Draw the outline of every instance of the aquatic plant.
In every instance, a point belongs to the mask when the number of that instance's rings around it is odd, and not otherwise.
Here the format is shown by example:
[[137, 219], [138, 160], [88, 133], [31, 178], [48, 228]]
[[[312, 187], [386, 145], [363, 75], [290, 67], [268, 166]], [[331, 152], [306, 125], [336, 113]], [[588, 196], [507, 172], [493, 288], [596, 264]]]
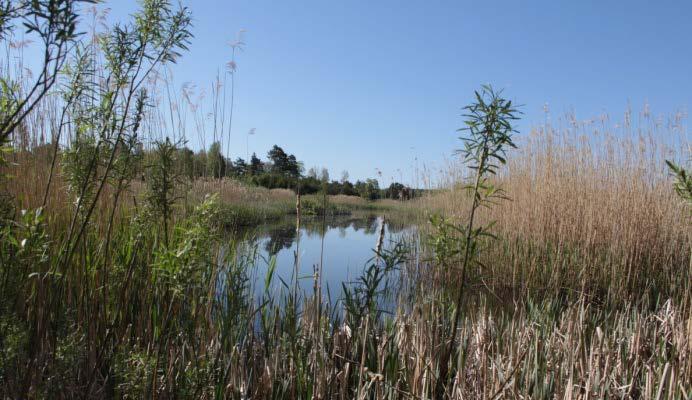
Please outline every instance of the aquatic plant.
[[[479, 239], [493, 236], [491, 232], [492, 223], [485, 226], [474, 226], [477, 211], [482, 207], [489, 207], [497, 201], [506, 198], [502, 190], [494, 185], [487, 177], [497, 173], [499, 166], [506, 163], [505, 159], [507, 150], [516, 147], [512, 139], [515, 130], [512, 125], [518, 114], [511, 101], [504, 99], [499, 92], [494, 91], [491, 86], [483, 86], [480, 92], [475, 92], [476, 101], [465, 108], [465, 127], [459, 130], [468, 132], [468, 136], [463, 136], [464, 148], [458, 151], [474, 173], [473, 182], [465, 186], [472, 200], [465, 228], [455, 228], [461, 235], [461, 240], [452, 240], [444, 231], [449, 222], [442, 220], [433, 220], [445, 239], [436, 241], [443, 246], [436, 246], [438, 259], [443, 258], [442, 263], [447, 263], [446, 257], [459, 255], [459, 259], [451, 263], [451, 267], [458, 269], [458, 293], [455, 301], [448, 348], [443, 352], [443, 357], [452, 356], [457, 334], [459, 314], [463, 304], [467, 271], [470, 262], [479, 263], [477, 256], [480, 246]], [[447, 358], [443, 358], [436, 389], [437, 397], [443, 396], [448, 375]], [[451, 255], [449, 251], [446, 247], [452, 247]]]
[[[470, 109], [470, 141], [463, 154], [474, 168], [451, 166], [448, 185], [406, 204], [391, 200], [370, 201], [350, 196], [305, 196], [303, 200], [325, 219], [311, 233], [324, 234], [329, 209], [363, 211], [411, 220], [437, 211], [431, 226], [420, 226], [421, 234], [433, 233], [430, 241], [412, 238], [410, 246], [383, 243], [354, 282], [345, 282], [341, 302], [322, 295], [322, 264], [308, 277], [279, 277], [276, 256], [263, 260], [252, 242], [228, 239], [224, 227], [255, 224], [295, 212], [295, 195], [289, 190], [270, 190], [230, 179], [204, 179], [207, 163], [191, 165], [194, 172], [175, 168], [173, 160], [190, 154], [176, 147], [181, 134], [154, 115], [160, 105], [149, 80], [165, 60], [176, 60], [189, 38], [189, 14], [164, 0], [146, 0], [132, 23], [106, 29], [99, 42], [75, 46], [56, 82], [64, 82], [53, 101], [40, 100], [21, 122], [21, 135], [10, 135], [0, 185], [8, 210], [0, 214], [0, 394], [1, 398], [263, 398], [416, 399], [442, 396], [450, 398], [689, 398], [692, 385], [692, 338], [689, 220], [681, 217], [687, 211], [673, 191], [654, 133], [642, 133], [638, 147], [623, 134], [582, 137], [577, 122], [569, 122], [569, 133], [542, 126], [506, 156], [502, 148], [511, 148], [510, 105], [488, 87]], [[41, 140], [41, 126], [56, 127], [48, 145]], [[298, 279], [313, 280], [313, 294], [301, 291]], [[684, 194], [686, 172], [678, 168], [675, 179]], [[0, 15], [0, 37], [9, 33], [4, 28], [10, 12]], [[513, 201], [502, 201], [500, 186], [511, 193]], [[0, 1], [0, 11], [20, 3]]]

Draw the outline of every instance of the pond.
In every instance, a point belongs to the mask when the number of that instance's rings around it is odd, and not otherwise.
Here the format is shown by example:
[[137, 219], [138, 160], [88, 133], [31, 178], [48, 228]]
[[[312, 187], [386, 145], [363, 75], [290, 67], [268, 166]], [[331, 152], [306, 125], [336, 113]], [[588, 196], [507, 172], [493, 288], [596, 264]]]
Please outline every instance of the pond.
[[[321, 269], [322, 273], [321, 281], [323, 297], [334, 302], [342, 296], [342, 282], [347, 284], [360, 276], [365, 267], [373, 262], [383, 223], [383, 217], [375, 215], [364, 215], [360, 216], [312, 217], [301, 219], [299, 227], [294, 217], [266, 224], [256, 228], [235, 233], [236, 242], [244, 248], [254, 266], [251, 271], [250, 281], [256, 295], [265, 291], [265, 278], [273, 264], [273, 275], [269, 290], [275, 295], [294, 286], [296, 276], [298, 286], [304, 294], [309, 296], [314, 292], [315, 272]], [[398, 243], [415, 241], [416, 233], [415, 224], [384, 219], [383, 248], [387, 249]]]

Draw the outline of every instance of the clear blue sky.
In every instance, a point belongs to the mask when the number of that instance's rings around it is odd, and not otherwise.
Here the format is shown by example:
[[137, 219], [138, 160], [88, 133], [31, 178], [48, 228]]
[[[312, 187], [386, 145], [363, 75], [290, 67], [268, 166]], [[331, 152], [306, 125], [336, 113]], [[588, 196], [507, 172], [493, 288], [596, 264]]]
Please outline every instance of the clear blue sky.
[[[352, 1], [186, 0], [195, 22], [192, 50], [175, 67], [176, 83], [190, 82], [209, 88], [216, 74], [230, 58], [229, 43], [240, 29], [245, 29], [246, 50], [238, 56], [232, 155], [245, 157], [245, 135], [251, 127], [258, 133], [250, 139], [250, 150], [263, 156], [275, 142], [304, 162], [306, 166], [327, 166], [334, 179], [347, 169], [352, 180], [375, 176], [375, 168], [382, 170], [381, 183], [388, 183], [392, 177], [411, 183], [417, 157], [418, 168], [439, 166], [458, 144], [456, 129], [461, 125], [460, 108], [472, 99], [473, 90], [485, 82], [504, 89], [507, 96], [524, 105], [525, 116], [519, 127], [524, 132], [544, 120], [543, 106], [547, 103], [553, 117], [573, 110], [583, 120], [606, 112], [618, 121], [629, 103], [636, 112], [648, 101], [654, 114], [671, 114], [692, 104], [692, 3], [688, 1], [465, 1]], [[133, 12], [134, 0], [112, 0], [105, 3], [112, 8], [112, 21]]]

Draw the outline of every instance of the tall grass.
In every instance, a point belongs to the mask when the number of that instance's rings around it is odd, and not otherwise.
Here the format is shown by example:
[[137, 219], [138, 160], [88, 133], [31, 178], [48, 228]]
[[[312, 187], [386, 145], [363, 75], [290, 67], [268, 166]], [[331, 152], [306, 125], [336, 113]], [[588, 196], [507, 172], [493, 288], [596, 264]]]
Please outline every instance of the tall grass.
[[[454, 287], [448, 285], [450, 272], [429, 260], [429, 250], [410, 250], [406, 260], [387, 258], [365, 270], [361, 286], [352, 287], [367, 307], [333, 303], [287, 289], [279, 293], [253, 288], [251, 282], [256, 260], [249, 248], [223, 240], [224, 202], [285, 202], [292, 207], [293, 195], [216, 181], [193, 181], [188, 211], [179, 203], [167, 247], [162, 241], [161, 226], [136, 200], [122, 201], [122, 213], [111, 236], [107, 276], [103, 268], [108, 207], [98, 208], [91, 227], [69, 265], [58, 264], [68, 221], [59, 216], [71, 209], [59, 174], [47, 208], [41, 213], [18, 214], [11, 229], [12, 245], [3, 247], [0, 379], [5, 397], [68, 397], [321, 398], [371, 398], [410, 399], [433, 398], [452, 320]], [[655, 161], [634, 173], [598, 157], [601, 147], [577, 146], [565, 138], [558, 142], [554, 129], [539, 130], [521, 146], [498, 179], [513, 200], [479, 214], [480, 219], [496, 219], [500, 240], [483, 253], [484, 269], [472, 273], [473, 289], [461, 314], [458, 336], [449, 358], [452, 362], [446, 398], [688, 398], [692, 384], [692, 323], [688, 283], [689, 241], [685, 206], [674, 196], [666, 173]], [[20, 206], [40, 203], [42, 179], [22, 179], [18, 176], [37, 176], [46, 159], [18, 151], [9, 189]], [[462, 190], [452, 189], [421, 200], [426, 208], [456, 216], [469, 201]], [[373, 297], [385, 288], [377, 274], [398, 268], [400, 283]], [[394, 315], [379, 312], [378, 300], [394, 296]], [[630, 166], [649, 159], [647, 147]], [[560, 171], [547, 172], [547, 165], [564, 165]], [[217, 191], [216, 198], [201, 198]], [[134, 183], [132, 193], [142, 192]]]
[[[678, 113], [666, 127], [648, 114], [642, 114], [637, 124], [614, 127], [605, 122], [578, 122], [569, 117], [565, 127], [540, 126], [519, 141], [519, 149], [508, 155], [508, 164], [496, 178], [496, 183], [506, 191], [511, 199], [482, 212], [480, 216], [484, 221], [496, 221], [495, 229], [503, 239], [486, 252], [485, 282], [499, 289], [506, 287], [529, 294], [543, 292], [586, 291], [602, 300], [613, 299], [637, 301], [650, 294], [662, 302], [669, 296], [689, 294], [692, 272], [689, 267], [691, 236], [689, 210], [671, 188], [672, 183], [664, 161], [668, 158], [689, 159], [689, 139], [684, 117]], [[471, 200], [457, 183], [465, 180], [460, 166], [450, 165], [447, 175], [449, 189], [436, 193], [423, 201], [425, 207], [442, 212], [452, 218], [460, 218]], [[628, 111], [625, 121], [632, 118]]]
[[[383, 245], [355, 282], [345, 282], [345, 296], [338, 302], [300, 292], [295, 282], [281, 282], [282, 291], [272, 292], [276, 259], [271, 260], [262, 288], [252, 283], [257, 266], [256, 248], [226, 238], [227, 220], [259, 222], [294, 210], [295, 200], [290, 192], [247, 187], [230, 180], [177, 181], [174, 187], [156, 185], [157, 173], [138, 178], [125, 166], [106, 161], [136, 154], [112, 136], [103, 141], [103, 157], [83, 175], [73, 173], [80, 155], [76, 135], [93, 127], [69, 120], [62, 140], [55, 135], [63, 107], [71, 107], [50, 94], [35, 105], [8, 142], [14, 150], [0, 170], [3, 203], [0, 228], [0, 396], [4, 398], [148, 398], [435, 399], [442, 369], [449, 378], [441, 382], [444, 398], [611, 398], [688, 399], [692, 394], [691, 237], [689, 208], [674, 194], [664, 159], [685, 160], [688, 138], [681, 115], [664, 125], [644, 112], [636, 125], [629, 113], [623, 125], [612, 131], [605, 122], [580, 123], [574, 120], [538, 128], [521, 142], [493, 183], [503, 187], [512, 200], [478, 212], [479, 224], [494, 220], [498, 240], [481, 244], [480, 263], [469, 271], [471, 288], [462, 305], [453, 301], [459, 290], [453, 267], [440, 262], [432, 247], [391, 243]], [[407, 213], [441, 213], [461, 223], [471, 201], [460, 187], [468, 181], [460, 166], [450, 167], [446, 188], [407, 206]], [[160, 109], [147, 109], [142, 122], [151, 135], [140, 139], [146, 143], [183, 134], [162, 122]], [[389, 212], [399, 202], [375, 204], [339, 197], [331, 199], [333, 210]], [[74, 196], [75, 175], [83, 178], [84, 193], [92, 197]], [[318, 211], [330, 208], [322, 199], [305, 197]], [[457, 322], [453, 315], [460, 315], [455, 341], [448, 332]], [[312, 277], [320, 289], [322, 265]], [[125, 111], [120, 122], [139, 120]], [[145, 170], [160, 169], [164, 164], [141, 166]], [[196, 113], [200, 135], [206, 129]], [[157, 13], [143, 13], [142, 18], [157, 18]], [[149, 8], [162, 3], [145, 1]]]

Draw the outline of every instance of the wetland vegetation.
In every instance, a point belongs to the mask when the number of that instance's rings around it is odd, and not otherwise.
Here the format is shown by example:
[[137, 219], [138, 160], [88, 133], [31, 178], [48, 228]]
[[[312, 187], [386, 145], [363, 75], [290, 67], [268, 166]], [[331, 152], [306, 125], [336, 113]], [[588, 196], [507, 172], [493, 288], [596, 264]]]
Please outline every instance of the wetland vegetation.
[[[446, 169], [444, 183], [436, 187], [410, 188], [396, 183], [381, 189], [376, 177], [351, 183], [346, 173], [337, 182], [316, 169], [306, 171], [295, 156], [274, 145], [266, 160], [228, 160], [222, 155], [222, 135], [208, 149], [190, 150], [177, 133], [178, 123], [164, 124], [160, 104], [151, 76], [185, 55], [192, 33], [190, 11], [165, 0], [144, 0], [129, 24], [104, 27], [97, 35], [82, 34], [81, 15], [93, 1], [81, 0], [0, 1], [0, 38], [7, 56], [0, 64], [0, 393], [1, 398], [459, 399], [558, 398], [689, 399], [692, 394], [692, 183], [684, 115], [674, 115], [665, 127], [643, 112], [640, 120], [613, 127], [602, 121], [579, 122], [567, 116], [564, 125], [546, 123], [523, 135], [515, 131], [520, 112], [501, 92], [486, 85], [468, 95], [458, 156]], [[43, 56], [37, 74], [26, 74], [13, 34], [26, 29]]]

